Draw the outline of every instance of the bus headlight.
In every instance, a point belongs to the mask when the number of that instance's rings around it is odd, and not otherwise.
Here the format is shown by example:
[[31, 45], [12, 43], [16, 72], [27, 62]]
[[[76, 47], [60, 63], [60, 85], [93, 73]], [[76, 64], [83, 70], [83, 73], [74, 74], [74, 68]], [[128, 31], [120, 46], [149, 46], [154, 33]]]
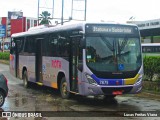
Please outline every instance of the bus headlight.
[[88, 79], [89, 84], [97, 85], [97, 83], [90, 75], [86, 75], [87, 81]]

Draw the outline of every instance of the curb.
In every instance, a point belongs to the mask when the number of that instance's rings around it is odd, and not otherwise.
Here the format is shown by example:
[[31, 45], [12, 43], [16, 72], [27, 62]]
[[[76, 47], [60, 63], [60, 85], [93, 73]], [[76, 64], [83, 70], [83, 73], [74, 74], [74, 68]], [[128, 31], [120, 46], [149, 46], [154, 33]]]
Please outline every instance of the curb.
[[160, 93], [155, 93], [151, 91], [142, 91], [142, 92], [136, 95], [137, 96], [146, 97], [150, 97], [151, 98], [160, 100]]

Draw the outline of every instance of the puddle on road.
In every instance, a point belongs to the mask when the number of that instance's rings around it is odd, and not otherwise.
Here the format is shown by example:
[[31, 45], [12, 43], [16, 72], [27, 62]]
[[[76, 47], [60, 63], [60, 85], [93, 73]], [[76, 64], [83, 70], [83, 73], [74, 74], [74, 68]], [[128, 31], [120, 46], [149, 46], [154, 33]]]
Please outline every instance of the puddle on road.
[[19, 110], [26, 111], [73, 111], [67, 106], [69, 105], [65, 103], [69, 100], [64, 100], [59, 97], [59, 95], [55, 94], [51, 94], [52, 91], [48, 91], [47, 89], [34, 90], [38, 88], [32, 88], [26, 89], [20, 88], [24, 90], [22, 90], [12, 89], [12, 87], [9, 91], [8, 97], [7, 97], [4, 105], [3, 106], [4, 110], [6, 111], [11, 110], [9, 111], [14, 110], [12, 111], [16, 110], [21, 111]]
[[142, 99], [131, 96], [128, 97], [118, 96], [114, 99], [103, 99], [103, 97], [96, 97], [88, 96], [90, 97], [76, 96], [72, 96], [74, 97], [68, 100], [64, 99], [61, 98], [59, 93], [55, 90], [46, 88], [47, 87], [32, 87], [28, 89], [24, 89], [23, 86], [16, 87], [12, 85], [10, 85], [10, 89], [9, 94], [3, 107], [6, 112], [6, 110], [10, 110], [35, 111], [97, 111], [95, 110], [102, 111], [114, 111], [118, 110], [123, 111], [134, 111], [132, 110], [138, 111], [145, 110], [146, 108], [150, 109], [155, 107], [155, 109], [158, 109], [156, 105], [158, 104], [146, 104], [151, 101], [150, 100]]
[[113, 99], [104, 99], [100, 97], [89, 97], [75, 96], [69, 100], [63, 99], [58, 95], [56, 94], [50, 94], [50, 91], [48, 94], [47, 92], [35, 91], [31, 89], [27, 89], [28, 93], [27, 91], [25, 94], [15, 92], [15, 93], [6, 100], [9, 101], [5, 104], [9, 103], [9, 105], [6, 105], [9, 110], [14, 110], [33, 111], [88, 111], [105, 110], [118, 110], [116, 109], [128, 110], [132, 108], [133, 109], [137, 110], [139, 109], [135, 106], [129, 105], [128, 104], [127, 100], [125, 100], [120, 103], [119, 104], [117, 98]]

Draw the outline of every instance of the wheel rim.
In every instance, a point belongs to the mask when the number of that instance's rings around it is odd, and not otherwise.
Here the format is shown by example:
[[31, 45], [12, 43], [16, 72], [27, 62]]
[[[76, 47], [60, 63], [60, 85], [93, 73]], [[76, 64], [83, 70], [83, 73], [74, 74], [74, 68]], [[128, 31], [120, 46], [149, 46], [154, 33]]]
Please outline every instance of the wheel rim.
[[62, 85], [62, 93], [65, 97], [67, 94], [67, 83], [65, 81]]
[[24, 86], [27, 86], [27, 81], [25, 76], [24, 79]]
[[4, 99], [2, 95], [0, 95], [0, 104], [2, 104]]

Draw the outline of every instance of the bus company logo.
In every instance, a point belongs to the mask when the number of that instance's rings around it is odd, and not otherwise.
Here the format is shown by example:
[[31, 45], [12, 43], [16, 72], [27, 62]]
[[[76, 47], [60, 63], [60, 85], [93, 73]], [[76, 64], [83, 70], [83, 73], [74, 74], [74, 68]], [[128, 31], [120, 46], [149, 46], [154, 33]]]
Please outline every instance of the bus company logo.
[[12, 117], [17, 117], [15, 118], [24, 117], [35, 117], [33, 118], [38, 117], [42, 117], [42, 113], [38, 112], [21, 112], [15, 111], [17, 112], [2, 112], [2, 117], [5, 118], [9, 118], [10, 119]]
[[52, 67], [55, 68], [61, 68], [62, 66], [62, 65], [60, 60], [52, 60]]

